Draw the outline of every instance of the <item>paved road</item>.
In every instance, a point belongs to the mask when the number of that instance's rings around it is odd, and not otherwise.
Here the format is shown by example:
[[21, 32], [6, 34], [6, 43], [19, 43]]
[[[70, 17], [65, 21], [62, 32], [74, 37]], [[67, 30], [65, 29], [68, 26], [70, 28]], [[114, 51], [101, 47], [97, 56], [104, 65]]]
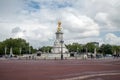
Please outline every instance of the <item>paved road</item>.
[[[114, 80], [112, 79], [119, 80], [120, 78], [120, 59], [103, 59], [99, 60], [0, 60], [0, 80], [64, 80], [68, 79], [68, 80], [72, 79], [76, 80], [78, 77], [78, 80], [83, 80], [81, 79], [88, 80]], [[90, 76], [93, 75], [95, 76]], [[85, 78], [80, 78], [83, 77]], [[87, 76], [89, 77], [86, 77]]]

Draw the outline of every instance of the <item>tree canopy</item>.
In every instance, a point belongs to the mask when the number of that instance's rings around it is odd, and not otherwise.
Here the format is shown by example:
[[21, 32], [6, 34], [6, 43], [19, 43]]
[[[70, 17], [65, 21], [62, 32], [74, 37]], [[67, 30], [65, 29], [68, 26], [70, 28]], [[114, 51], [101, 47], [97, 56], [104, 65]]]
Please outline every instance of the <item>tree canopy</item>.
[[[14, 49], [13, 50], [13, 54], [17, 55], [29, 53], [32, 53], [34, 50], [32, 46], [31, 45], [30, 47], [28, 42], [26, 42], [26, 40], [19, 38], [16, 39], [10, 38], [8, 39], [7, 39], [2, 42], [0, 42], [0, 54], [3, 55], [5, 54], [5, 47], [6, 49], [6, 54], [9, 54], [10, 52], [10, 48]], [[20, 50], [21, 48], [21, 52], [20, 54]]]
[[[100, 46], [95, 46], [97, 45], [93, 42], [90, 42], [86, 44], [81, 44], [77, 43], [67, 44], [66, 46], [69, 51], [70, 52], [85, 53], [86, 51], [92, 53], [94, 53], [94, 50], [96, 47], [97, 53], [110, 54], [114, 54], [114, 52], [119, 53], [120, 53], [120, 46], [107, 44], [103, 44]], [[27, 41], [26, 43], [26, 40], [19, 38], [16, 39], [10, 38], [5, 40], [1, 42], [0, 43], [0, 55], [5, 55], [5, 48], [6, 50], [6, 54], [9, 54], [10, 52], [10, 48], [14, 49], [13, 50], [13, 54], [18, 55], [24, 54], [28, 54], [28, 53], [30, 54], [35, 52], [36, 50], [37, 49], [33, 49], [32, 45], [31, 47], [30, 45]], [[38, 49], [38, 50], [44, 52], [51, 52], [52, 47], [50, 46], [44, 46]]]

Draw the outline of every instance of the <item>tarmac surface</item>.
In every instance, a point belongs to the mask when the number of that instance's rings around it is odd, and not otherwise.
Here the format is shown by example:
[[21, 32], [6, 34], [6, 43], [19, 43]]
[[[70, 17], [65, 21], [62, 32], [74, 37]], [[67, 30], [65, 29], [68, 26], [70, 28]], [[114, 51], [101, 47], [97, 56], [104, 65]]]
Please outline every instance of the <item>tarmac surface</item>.
[[75, 60], [25, 60], [7, 59], [0, 59], [0, 80], [120, 80], [120, 59], [101, 59], [77, 60], [73, 59]]

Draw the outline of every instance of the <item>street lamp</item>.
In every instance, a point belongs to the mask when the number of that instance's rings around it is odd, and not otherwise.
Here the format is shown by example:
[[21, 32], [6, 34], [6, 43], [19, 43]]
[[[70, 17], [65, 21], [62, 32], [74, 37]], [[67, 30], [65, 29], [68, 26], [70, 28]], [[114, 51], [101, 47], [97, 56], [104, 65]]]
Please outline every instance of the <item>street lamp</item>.
[[6, 57], [7, 48], [5, 45], [5, 55]]
[[29, 54], [31, 54], [31, 47], [29, 45]]
[[62, 40], [60, 41], [61, 45], [61, 60], [63, 60], [63, 45], [64, 41]]
[[77, 47], [75, 55], [76, 60], [77, 59], [78, 49], [79, 51], [78, 45]]
[[20, 56], [21, 56], [22, 48], [21, 47], [19, 48], [20, 52]]
[[86, 55], [88, 52], [88, 50], [86, 46]]
[[78, 55], [78, 51], [79, 49], [77, 45], [77, 51], [76, 51]]
[[49, 52], [49, 47], [48, 49], [48, 54]]

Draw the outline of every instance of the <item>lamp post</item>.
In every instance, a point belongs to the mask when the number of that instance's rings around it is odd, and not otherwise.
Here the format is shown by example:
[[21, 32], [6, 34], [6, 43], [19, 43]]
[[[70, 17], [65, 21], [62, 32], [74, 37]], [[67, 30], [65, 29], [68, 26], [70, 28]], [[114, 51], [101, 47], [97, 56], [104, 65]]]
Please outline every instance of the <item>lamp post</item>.
[[64, 41], [62, 40], [60, 41], [61, 45], [61, 60], [63, 60], [63, 45]]
[[77, 51], [76, 51], [78, 55], [78, 51], [79, 49], [77, 45]]
[[29, 45], [29, 54], [31, 54], [31, 47]]
[[5, 45], [5, 57], [7, 52], [7, 47]]
[[48, 54], [49, 52], [49, 47], [48, 49]]
[[21, 57], [22, 48], [20, 47], [19, 51], [20, 49], [20, 55]]
[[76, 60], [77, 59], [78, 49], [79, 49], [77, 45], [77, 47], [75, 55]]
[[88, 52], [88, 50], [86, 46], [86, 55]]

